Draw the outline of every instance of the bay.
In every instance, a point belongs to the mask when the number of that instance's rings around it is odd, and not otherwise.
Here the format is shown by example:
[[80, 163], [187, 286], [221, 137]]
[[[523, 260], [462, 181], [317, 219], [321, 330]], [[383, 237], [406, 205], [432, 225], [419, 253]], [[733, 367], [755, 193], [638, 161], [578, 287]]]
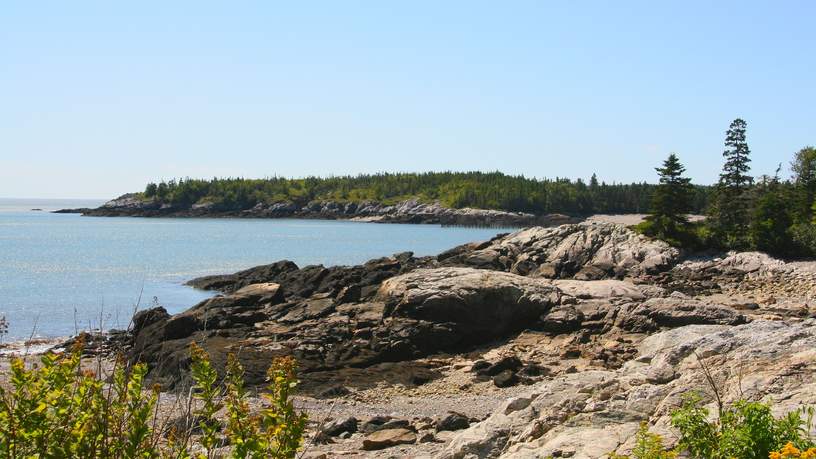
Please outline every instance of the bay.
[[488, 239], [508, 229], [447, 227], [436, 225], [380, 224], [357, 222], [286, 219], [177, 219], [173, 218], [85, 217], [75, 214], [54, 214], [49, 211], [62, 208], [93, 207], [102, 204], [101, 200], [62, 200], [0, 199], [0, 317], [5, 317], [9, 327], [4, 340], [24, 339], [32, 335], [44, 337], [67, 336], [84, 329], [125, 328], [134, 310], [160, 304], [172, 313], [179, 312], [212, 295], [183, 285], [189, 279], [208, 274], [227, 273], [288, 258], [302, 267], [310, 264], [337, 265], [358, 264], [372, 258], [408, 251], [421, 255], [433, 255], [462, 243]]

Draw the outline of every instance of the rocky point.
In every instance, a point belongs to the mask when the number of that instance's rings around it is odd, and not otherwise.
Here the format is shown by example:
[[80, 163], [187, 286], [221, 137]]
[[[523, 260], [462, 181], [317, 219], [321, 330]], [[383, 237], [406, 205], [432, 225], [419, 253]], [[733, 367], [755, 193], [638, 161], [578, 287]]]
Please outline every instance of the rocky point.
[[299, 363], [302, 389], [298, 404], [310, 413], [313, 423], [307, 450], [308, 455], [373, 457], [510, 458], [557, 457], [598, 458], [631, 451], [635, 432], [642, 421], [673, 442], [668, 416], [687, 391], [699, 391], [708, 403], [715, 399], [704, 372], [715, 378], [721, 397], [773, 401], [780, 411], [816, 402], [816, 311], [812, 303], [816, 277], [806, 264], [786, 263], [755, 252], [693, 256], [614, 224], [584, 223], [547, 228], [533, 227], [483, 242], [462, 245], [433, 257], [414, 257], [410, 252], [382, 258], [357, 266], [297, 266], [287, 260], [231, 274], [194, 279], [190, 285], [222, 292], [180, 314], [170, 315], [160, 307], [136, 315], [130, 335], [129, 358], [149, 363], [151, 380], [180, 391], [188, 384], [189, 346], [194, 341], [206, 349], [222, 372], [227, 353], [235, 353], [246, 369], [250, 383], [261, 384], [270, 360], [279, 355], [293, 355]]

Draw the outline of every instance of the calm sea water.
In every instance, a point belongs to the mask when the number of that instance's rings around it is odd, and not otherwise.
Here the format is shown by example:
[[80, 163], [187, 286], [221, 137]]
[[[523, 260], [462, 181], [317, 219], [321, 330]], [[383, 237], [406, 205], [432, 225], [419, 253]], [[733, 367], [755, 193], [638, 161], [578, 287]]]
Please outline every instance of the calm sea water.
[[289, 219], [275, 220], [223, 219], [165, 219], [82, 217], [74, 214], [52, 214], [47, 211], [63, 208], [98, 206], [102, 201], [0, 199], [0, 315], [7, 319], [9, 327], [5, 340], [26, 338], [33, 333], [38, 336], [67, 336], [79, 329], [126, 327], [135, 307], [146, 308], [156, 301], [173, 313], [187, 308], [212, 294], [183, 286], [184, 281], [201, 275], [230, 272], [287, 258], [302, 266], [312, 264], [339, 265], [360, 263], [372, 258], [410, 250], [419, 255], [431, 255], [465, 242], [488, 239], [504, 229], [457, 228], [423, 225], [382, 224]]

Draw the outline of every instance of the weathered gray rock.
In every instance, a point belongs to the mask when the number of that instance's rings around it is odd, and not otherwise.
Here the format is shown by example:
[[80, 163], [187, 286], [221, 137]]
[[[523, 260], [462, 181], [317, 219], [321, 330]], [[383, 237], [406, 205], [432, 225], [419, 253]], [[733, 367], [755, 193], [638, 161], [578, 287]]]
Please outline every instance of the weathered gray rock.
[[640, 421], [651, 421], [653, 429], [671, 441], [675, 437], [669, 428], [671, 411], [679, 405], [683, 394], [691, 390], [700, 391], [708, 402], [714, 402], [702, 370], [703, 363], [712, 372], [723, 397], [729, 402], [741, 398], [772, 401], [779, 414], [816, 402], [816, 383], [813, 379], [812, 362], [816, 361], [816, 320], [811, 319], [795, 324], [771, 321], [758, 321], [738, 326], [716, 325], [690, 325], [661, 332], [647, 338], [639, 346], [639, 355], [616, 371], [586, 371], [554, 377], [537, 384], [519, 398], [510, 399], [485, 420], [457, 434], [446, 448], [441, 458], [487, 457], [538, 458], [556, 454], [586, 459], [605, 457], [609, 452], [628, 453]]
[[646, 298], [646, 295], [641, 287], [637, 286], [630, 282], [610, 279], [605, 280], [586, 281], [576, 280], [557, 280], [553, 282], [562, 292], [568, 295], [583, 299], [601, 299], [608, 300], [614, 298], [625, 298], [631, 300], [642, 300]]
[[101, 209], [121, 209], [140, 210], [155, 209], [160, 208], [158, 204], [152, 200], [148, 199], [144, 199], [136, 193], [129, 193], [120, 196], [107, 202], [101, 206]]
[[720, 293], [724, 290], [739, 290], [744, 283], [750, 289], [757, 288], [756, 284], [769, 283], [773, 290], [783, 293], [793, 293], [797, 290], [805, 296], [813, 296], [816, 284], [816, 272], [809, 270], [800, 270], [795, 263], [786, 263], [759, 252], [730, 252], [724, 255], [690, 259], [678, 264], [672, 270], [661, 273], [654, 281], [670, 291], [679, 291], [689, 295]]
[[582, 272], [577, 278], [585, 280], [631, 276], [653, 273], [669, 268], [678, 261], [679, 252], [664, 242], [649, 239], [617, 224], [585, 222], [578, 224], [546, 228], [538, 227], [528, 228], [494, 240], [486, 247], [451, 258], [447, 263], [458, 263], [486, 268], [507, 270], [521, 275], [554, 278], [570, 278]]
[[699, 300], [687, 298], [667, 297], [665, 298], [652, 298], [637, 305], [623, 317], [621, 324], [622, 328], [638, 331], [648, 331], [663, 327], [673, 328], [687, 325], [706, 324], [738, 325], [746, 323], [749, 319], [731, 307], [705, 303]]
[[561, 295], [559, 290], [546, 280], [532, 279], [509, 273], [465, 268], [439, 268], [435, 269], [421, 269], [386, 280], [379, 289], [376, 300], [386, 304], [385, 316], [395, 318], [408, 318], [431, 323], [448, 324], [455, 331], [457, 344], [471, 344], [527, 327], [560, 301]]

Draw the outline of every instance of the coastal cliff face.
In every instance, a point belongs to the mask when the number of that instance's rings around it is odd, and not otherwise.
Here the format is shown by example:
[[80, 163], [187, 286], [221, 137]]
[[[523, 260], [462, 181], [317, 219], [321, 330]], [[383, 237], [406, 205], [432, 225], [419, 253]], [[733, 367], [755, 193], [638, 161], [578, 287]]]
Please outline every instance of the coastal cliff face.
[[439, 202], [425, 203], [415, 199], [403, 201], [393, 205], [387, 205], [372, 201], [355, 202], [315, 201], [301, 207], [289, 201], [266, 204], [260, 203], [249, 209], [238, 211], [224, 211], [211, 204], [196, 204], [182, 208], [143, 199], [137, 194], [127, 194], [108, 202], [96, 209], [70, 209], [59, 211], [65, 213], [69, 212], [92, 216], [180, 217], [218, 217], [339, 219], [385, 223], [421, 223], [470, 226], [518, 227], [539, 225], [550, 226], [577, 222], [582, 219], [559, 214], [536, 215], [528, 213], [468, 208], [454, 209], [442, 206]]
[[140, 312], [134, 319], [130, 358], [148, 362], [152, 379], [166, 387], [184, 388], [191, 341], [205, 347], [221, 370], [228, 353], [235, 353], [244, 365], [251, 383], [262, 383], [265, 368], [274, 356], [293, 355], [300, 364], [304, 405], [318, 415], [329, 413], [336, 421], [312, 435], [327, 443], [312, 448], [331, 456], [353, 452], [373, 457], [412, 456], [455, 458], [492, 457], [551, 457], [600, 458], [611, 452], [629, 453], [640, 422], [647, 421], [670, 441], [674, 439], [668, 417], [686, 392], [697, 391], [714, 404], [702, 367], [709, 368], [726, 399], [774, 400], [781, 410], [816, 402], [816, 309], [812, 306], [816, 272], [757, 253], [736, 253], [685, 260], [676, 249], [613, 224], [583, 223], [549, 228], [530, 228], [487, 241], [459, 246], [432, 258], [403, 253], [348, 267], [299, 266], [285, 261], [230, 274], [196, 279], [189, 284], [223, 293], [173, 317], [160, 308]]

